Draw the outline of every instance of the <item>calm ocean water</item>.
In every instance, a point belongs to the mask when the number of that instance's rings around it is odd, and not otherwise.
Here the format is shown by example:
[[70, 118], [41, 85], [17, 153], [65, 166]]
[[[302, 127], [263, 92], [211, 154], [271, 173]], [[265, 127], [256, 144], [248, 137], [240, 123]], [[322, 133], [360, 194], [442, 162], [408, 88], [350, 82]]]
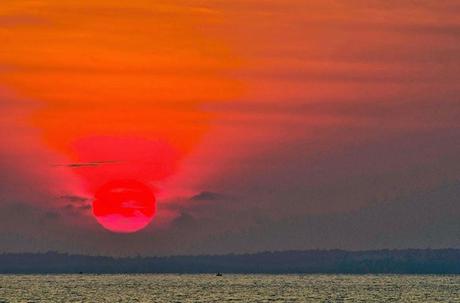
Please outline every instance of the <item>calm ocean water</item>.
[[212, 275], [0, 275], [0, 302], [197, 302], [460, 302], [460, 276], [415, 276], [393, 275], [226, 275], [219, 277]]

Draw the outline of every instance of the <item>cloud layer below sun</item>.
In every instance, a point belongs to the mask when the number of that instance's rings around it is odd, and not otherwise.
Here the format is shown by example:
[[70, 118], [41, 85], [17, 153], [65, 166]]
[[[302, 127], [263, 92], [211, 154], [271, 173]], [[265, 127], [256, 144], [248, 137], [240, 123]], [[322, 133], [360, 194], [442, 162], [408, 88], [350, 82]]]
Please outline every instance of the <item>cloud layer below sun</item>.
[[[117, 254], [161, 254], [319, 248], [439, 247], [460, 245], [456, 233], [460, 208], [452, 202], [460, 187], [459, 98], [460, 5], [445, 1], [304, 1], [297, 0], [243, 1], [206, 0], [132, 1], [98, 0], [86, 5], [78, 1], [5, 1], [0, 10], [0, 112], [0, 167], [2, 171], [0, 190], [1, 226], [0, 250], [49, 250]], [[91, 215], [91, 201], [97, 188], [114, 179], [138, 179], [151, 187], [158, 199], [158, 212], [152, 224], [143, 232], [127, 237], [102, 230]]]

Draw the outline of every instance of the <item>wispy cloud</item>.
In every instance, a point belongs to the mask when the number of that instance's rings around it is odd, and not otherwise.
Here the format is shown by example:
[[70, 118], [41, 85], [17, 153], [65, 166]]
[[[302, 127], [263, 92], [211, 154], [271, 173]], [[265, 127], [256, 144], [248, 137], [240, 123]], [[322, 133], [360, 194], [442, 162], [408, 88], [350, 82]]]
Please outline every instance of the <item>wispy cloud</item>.
[[78, 203], [83, 203], [85, 202], [89, 200], [87, 199], [89, 198], [75, 195], [63, 195], [58, 198], [60, 199], [71, 202]]
[[96, 167], [104, 165], [113, 164], [119, 163], [121, 161], [110, 160], [106, 160], [104, 161], [100, 161], [82, 162], [74, 163], [60, 164], [56, 164], [52, 166], [61, 167], [69, 167], [73, 168], [86, 167]]
[[222, 200], [226, 198], [226, 196], [222, 194], [214, 192], [207, 191], [203, 191], [191, 197], [190, 200], [195, 201], [205, 201]]

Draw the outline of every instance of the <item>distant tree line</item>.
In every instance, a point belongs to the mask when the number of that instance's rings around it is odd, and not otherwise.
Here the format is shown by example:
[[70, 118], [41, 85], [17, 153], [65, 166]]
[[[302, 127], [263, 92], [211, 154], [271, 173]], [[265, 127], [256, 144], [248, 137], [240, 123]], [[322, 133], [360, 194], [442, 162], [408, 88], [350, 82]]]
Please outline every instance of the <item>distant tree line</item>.
[[39, 253], [10, 253], [0, 254], [0, 273], [30, 274], [35, 273], [181, 273], [268, 273], [273, 274], [296, 273], [332, 273], [359, 274], [376, 273], [407, 274], [460, 274], [460, 249], [408, 249], [406, 250], [345, 251], [341, 250], [316, 250], [300, 251], [266, 252], [247, 254], [154, 257], [128, 257], [118, 258], [102, 256], [71, 255], [57, 252]]

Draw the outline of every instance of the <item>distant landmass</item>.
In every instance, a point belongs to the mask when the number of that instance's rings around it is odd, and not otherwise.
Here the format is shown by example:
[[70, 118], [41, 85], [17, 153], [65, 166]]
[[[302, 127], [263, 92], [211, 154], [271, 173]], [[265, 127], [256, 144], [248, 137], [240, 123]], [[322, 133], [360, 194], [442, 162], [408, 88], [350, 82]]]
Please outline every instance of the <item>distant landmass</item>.
[[340, 250], [316, 250], [300, 251], [266, 252], [247, 254], [154, 257], [128, 257], [118, 258], [102, 256], [71, 255], [57, 252], [39, 253], [10, 253], [0, 254], [0, 273], [5, 274], [88, 273], [222, 273], [268, 273], [272, 274], [301, 273], [330, 273], [359, 274], [376, 273], [407, 274], [460, 274], [460, 249], [408, 249], [406, 250], [346, 251]]

